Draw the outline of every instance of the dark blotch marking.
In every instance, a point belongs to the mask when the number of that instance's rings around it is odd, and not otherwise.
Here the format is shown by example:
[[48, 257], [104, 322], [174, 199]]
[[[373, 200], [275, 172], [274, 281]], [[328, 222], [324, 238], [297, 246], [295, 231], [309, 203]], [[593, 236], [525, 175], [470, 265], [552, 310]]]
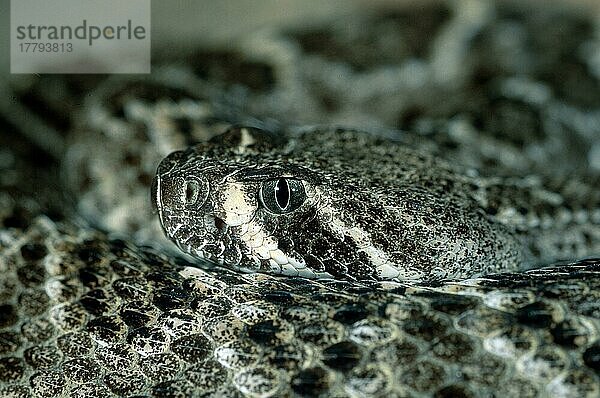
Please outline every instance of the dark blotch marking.
[[329, 389], [329, 380], [327, 376], [327, 371], [321, 368], [310, 368], [301, 371], [291, 378], [291, 386], [294, 392], [299, 395], [308, 397], [319, 396]]
[[248, 336], [254, 341], [260, 344], [271, 344], [278, 340], [276, 334], [280, 331], [280, 327], [272, 320], [266, 320], [253, 325], [249, 326], [247, 330]]
[[516, 315], [518, 322], [536, 328], [548, 328], [553, 322], [553, 315], [552, 317], [553, 308], [542, 302], [534, 302], [518, 309]]
[[14, 325], [18, 320], [18, 314], [14, 306], [9, 304], [0, 305], [0, 327], [6, 327]]
[[434, 310], [446, 313], [453, 315], [457, 315], [469, 309], [476, 307], [478, 303], [478, 299], [474, 297], [465, 296], [457, 295], [450, 295], [442, 294], [438, 295], [433, 292], [434, 297], [430, 304]]
[[333, 319], [344, 324], [349, 325], [361, 320], [367, 317], [370, 313], [365, 307], [355, 304], [349, 304], [341, 307], [337, 310], [333, 316]]
[[137, 329], [141, 327], [146, 326], [152, 319], [152, 311], [153, 307], [149, 304], [142, 301], [134, 301], [129, 303], [120, 310], [119, 314], [121, 318], [130, 329]]
[[37, 261], [43, 259], [47, 253], [47, 249], [45, 245], [37, 243], [29, 243], [22, 246], [20, 250], [22, 257], [27, 261]]
[[361, 354], [358, 346], [350, 341], [345, 341], [330, 346], [323, 350], [323, 362], [330, 368], [341, 371], [347, 371], [355, 367], [361, 359]]
[[87, 330], [92, 334], [96, 336], [96, 338], [106, 342], [115, 342], [120, 339], [120, 335], [125, 332], [126, 327], [117, 316], [103, 316], [92, 320], [87, 325]]
[[449, 326], [448, 322], [444, 319], [439, 317], [423, 314], [415, 314], [415, 316], [404, 323], [403, 330], [407, 333], [427, 341], [431, 341], [439, 336], [445, 335]]
[[282, 305], [289, 305], [294, 303], [294, 299], [292, 295], [288, 292], [284, 291], [271, 291], [263, 293], [262, 298], [267, 301], [277, 304]]
[[97, 264], [102, 260], [103, 256], [101, 251], [97, 248], [91, 245], [89, 246], [84, 246], [80, 248], [77, 252], [78, 257], [85, 263], [88, 265], [93, 265]]
[[468, 398], [476, 396], [466, 386], [456, 385], [451, 385], [442, 388], [434, 393], [433, 398], [453, 398], [457, 397]]
[[157, 306], [160, 309], [164, 311], [185, 307], [190, 299], [190, 293], [185, 289], [178, 286], [173, 288], [166, 288], [158, 290], [155, 294], [153, 300], [153, 304]]
[[3, 220], [3, 223], [6, 228], [25, 229], [29, 226], [34, 215], [30, 213], [27, 209], [21, 207], [17, 207], [13, 210], [12, 214], [7, 217]]
[[573, 324], [568, 320], [567, 320], [558, 324], [550, 331], [553, 337], [554, 342], [558, 344], [566, 347], [573, 348], [577, 346], [576, 342], [578, 337], [586, 337], [581, 334], [581, 330], [576, 327], [577, 326]]
[[600, 344], [595, 344], [587, 349], [583, 354], [583, 360], [586, 365], [592, 369], [594, 369], [600, 375]]
[[87, 293], [81, 298], [79, 302], [87, 312], [93, 315], [98, 316], [102, 315], [110, 309], [110, 305], [106, 302], [107, 298], [105, 292], [100, 289], [96, 289]]

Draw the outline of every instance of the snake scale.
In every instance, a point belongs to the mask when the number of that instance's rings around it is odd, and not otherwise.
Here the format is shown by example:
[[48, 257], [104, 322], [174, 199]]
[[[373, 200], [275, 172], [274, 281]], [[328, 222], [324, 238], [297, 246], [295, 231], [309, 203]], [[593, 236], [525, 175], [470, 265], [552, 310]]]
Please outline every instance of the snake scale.
[[350, 396], [355, 397], [597, 397], [600, 393], [600, 258], [600, 150], [600, 26], [595, 15], [559, 4], [469, 1], [368, 11], [332, 22], [262, 30], [231, 44], [158, 51], [151, 76], [15, 76], [4, 83], [11, 97], [0, 105], [0, 397]]

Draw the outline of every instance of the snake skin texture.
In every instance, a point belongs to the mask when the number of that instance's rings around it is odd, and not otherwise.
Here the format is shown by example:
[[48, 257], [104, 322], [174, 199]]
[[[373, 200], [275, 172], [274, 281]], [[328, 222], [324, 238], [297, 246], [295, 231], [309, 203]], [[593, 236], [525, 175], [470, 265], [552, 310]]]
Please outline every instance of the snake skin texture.
[[[600, 397], [600, 264], [598, 246], [600, 214], [600, 16], [563, 3], [466, 0], [421, 3], [405, 8], [386, 3], [335, 19], [266, 28], [227, 43], [183, 43], [155, 48], [153, 72], [150, 76], [16, 75], [0, 83], [8, 95], [0, 99], [0, 397]], [[303, 173], [305, 195], [324, 191], [316, 206], [354, 222], [365, 231], [382, 231], [367, 221], [374, 218], [391, 231], [399, 225], [377, 215], [382, 203], [391, 202], [420, 217], [401, 240], [409, 257], [422, 280], [381, 280], [372, 255], [362, 268], [334, 260], [359, 258], [361, 251], [326, 236], [330, 224], [277, 226], [265, 213], [260, 220], [270, 234], [298, 246], [282, 252], [290, 265], [305, 248], [314, 249], [313, 270], [329, 272], [336, 280], [245, 272], [218, 265], [220, 250], [201, 250], [210, 262], [186, 255], [165, 235], [179, 216], [189, 222], [192, 213], [168, 212], [163, 199], [176, 205], [201, 196], [202, 190], [175, 189], [173, 196], [152, 186], [158, 168], [162, 190], [169, 185], [165, 170], [187, 156], [194, 168], [202, 155], [236, 170], [241, 162], [268, 162], [277, 169], [285, 161]], [[444, 245], [464, 233], [473, 244], [458, 264], [443, 258], [449, 252], [423, 253], [434, 245], [411, 236], [441, 237], [435, 231], [446, 230]], [[406, 190], [419, 185], [415, 201], [390, 200], [385, 189], [372, 192], [396, 172]], [[458, 207], [449, 219], [424, 220], [423, 201]], [[212, 228], [226, 230], [226, 212], [201, 219]], [[269, 261], [240, 262], [241, 267], [280, 272]], [[393, 256], [391, 234], [380, 234], [383, 255]], [[246, 194], [268, 194], [256, 180]], [[363, 201], [352, 201], [342, 193], [350, 186]], [[188, 225], [202, 236], [202, 222]], [[441, 194], [442, 179], [454, 187]], [[213, 193], [226, 191], [211, 179]], [[324, 239], [336, 253], [322, 252]], [[433, 233], [415, 227], [433, 225]], [[536, 269], [518, 270], [523, 262]]]
[[202, 270], [183, 260], [163, 255], [152, 248], [136, 246], [98, 231], [55, 222], [43, 216], [32, 220], [27, 229], [11, 228], [2, 235], [2, 301], [0, 323], [0, 395], [10, 397], [99, 397], [144, 395], [162, 397], [187, 396], [421, 396], [425, 395], [444, 396], [597, 396], [600, 392], [597, 372], [600, 368], [600, 348], [598, 341], [600, 314], [600, 261], [596, 260], [517, 274], [504, 274], [436, 286], [389, 283], [374, 285], [277, 277], [263, 274], [240, 274], [218, 268]]
[[[460, 171], [439, 159], [371, 134], [345, 130], [311, 130], [287, 141], [282, 135], [244, 127], [232, 129], [208, 142], [170, 155], [159, 165], [153, 189], [154, 200], [164, 231], [182, 250], [199, 258], [239, 268], [296, 276], [362, 280], [434, 280], [469, 277], [503, 271], [517, 270], [525, 266], [565, 258], [582, 258], [600, 252], [600, 218], [595, 219], [600, 203], [581, 201], [547, 190], [541, 182], [530, 178], [490, 179]], [[541, 219], [548, 214], [556, 215], [566, 203], [579, 207], [587, 222], [556, 222], [549, 226], [542, 224]]]

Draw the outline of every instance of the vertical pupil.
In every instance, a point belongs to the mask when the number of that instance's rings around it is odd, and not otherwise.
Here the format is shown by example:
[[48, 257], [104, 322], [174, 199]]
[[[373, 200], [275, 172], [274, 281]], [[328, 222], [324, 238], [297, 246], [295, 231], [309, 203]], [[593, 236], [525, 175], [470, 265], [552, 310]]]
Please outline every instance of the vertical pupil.
[[282, 210], [285, 210], [289, 204], [290, 194], [289, 186], [287, 180], [282, 178], [277, 181], [275, 188], [275, 195], [277, 203]]

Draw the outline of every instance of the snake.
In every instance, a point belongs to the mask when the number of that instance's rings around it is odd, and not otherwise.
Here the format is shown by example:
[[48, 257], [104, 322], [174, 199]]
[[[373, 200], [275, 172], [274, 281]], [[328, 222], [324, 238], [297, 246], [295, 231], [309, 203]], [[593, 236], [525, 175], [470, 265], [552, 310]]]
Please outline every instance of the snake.
[[[359, 280], [433, 280], [470, 277], [496, 272], [517, 270], [529, 262], [590, 256], [599, 251], [600, 229], [590, 215], [599, 206], [585, 196], [581, 205], [545, 188], [539, 181], [469, 178], [436, 159], [384, 139], [346, 130], [332, 131], [316, 129], [279, 145], [264, 132], [241, 127], [217, 136], [213, 141], [171, 154], [159, 164], [153, 190], [154, 201], [166, 235], [184, 251], [200, 258], [243, 269], [268, 271], [290, 276], [347, 278]], [[541, 222], [545, 214], [556, 214], [566, 201], [583, 209], [589, 206], [588, 224], [578, 225], [576, 220], [544, 227]], [[565, 236], [571, 236], [573, 244], [564, 246]], [[524, 219], [514, 212], [517, 208], [528, 216]]]
[[339, 22], [259, 31], [231, 46], [199, 48], [166, 57], [150, 76], [19, 76], [5, 84], [12, 98], [0, 105], [0, 163], [0, 397], [274, 397], [278, 396], [391, 397], [594, 397], [600, 394], [600, 224], [599, 108], [600, 73], [592, 49], [599, 48], [594, 17], [557, 5], [540, 8], [507, 2], [449, 2], [413, 8], [347, 16]]

